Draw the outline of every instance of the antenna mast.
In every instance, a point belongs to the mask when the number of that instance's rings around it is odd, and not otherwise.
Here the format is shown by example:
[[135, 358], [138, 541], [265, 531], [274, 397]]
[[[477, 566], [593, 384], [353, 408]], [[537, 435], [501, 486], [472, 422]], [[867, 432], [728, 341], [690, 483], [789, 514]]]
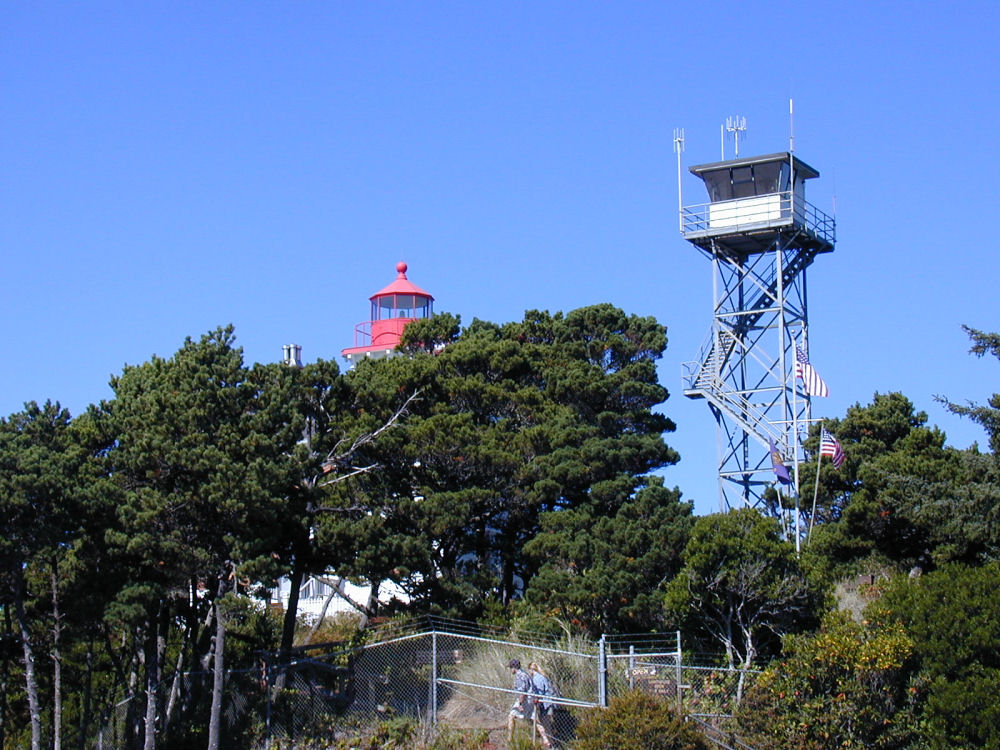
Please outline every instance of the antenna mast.
[[734, 142], [734, 154], [735, 158], [739, 158], [739, 144], [742, 137], [745, 141], [747, 126], [745, 117], [727, 117], [725, 125], [726, 131], [731, 134]]
[[682, 185], [681, 181], [682, 173], [681, 154], [683, 153], [685, 144], [685, 132], [683, 128], [675, 128], [673, 142], [674, 146], [674, 150], [677, 155], [677, 172], [679, 229], [683, 234], [683, 214]]
[[794, 114], [793, 99], [789, 98], [789, 152], [794, 154]]

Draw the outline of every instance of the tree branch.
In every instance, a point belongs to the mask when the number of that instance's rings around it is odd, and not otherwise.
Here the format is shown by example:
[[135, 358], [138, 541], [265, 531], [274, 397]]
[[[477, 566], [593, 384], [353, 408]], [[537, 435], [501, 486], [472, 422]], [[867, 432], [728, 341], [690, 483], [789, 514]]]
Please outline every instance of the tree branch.
[[417, 398], [421, 391], [417, 389], [406, 400], [386, 422], [376, 430], [358, 436], [346, 451], [338, 452], [343, 445], [347, 442], [346, 438], [341, 439], [328, 454], [322, 465], [324, 475], [345, 461], [362, 447], [375, 441], [381, 434], [395, 426], [400, 419], [407, 414], [409, 405]]

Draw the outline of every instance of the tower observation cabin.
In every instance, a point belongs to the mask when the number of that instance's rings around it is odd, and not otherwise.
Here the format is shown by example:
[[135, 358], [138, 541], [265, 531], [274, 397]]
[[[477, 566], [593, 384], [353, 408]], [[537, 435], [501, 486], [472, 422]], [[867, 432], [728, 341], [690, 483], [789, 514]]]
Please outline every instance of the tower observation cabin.
[[408, 280], [406, 274], [408, 267], [404, 261], [396, 265], [397, 277], [392, 283], [370, 297], [371, 307], [371, 319], [355, 325], [354, 346], [342, 350], [342, 356], [352, 365], [364, 358], [382, 358], [390, 355], [400, 342], [404, 328], [414, 320], [430, 318], [433, 314], [433, 296]]
[[817, 256], [835, 249], [835, 220], [805, 200], [805, 181], [819, 177], [818, 171], [788, 152], [752, 157], [742, 157], [691, 167], [689, 171], [704, 182], [709, 202], [680, 208], [681, 235], [712, 261], [714, 305], [712, 327], [695, 361], [683, 364], [684, 395], [706, 400], [718, 424], [719, 509], [741, 505], [765, 505], [765, 490], [774, 484], [771, 444], [797, 476], [802, 444], [811, 421], [810, 397], [795, 374], [796, 347], [808, 353], [808, 325], [806, 270]]
[[720, 251], [737, 258], [771, 250], [779, 234], [794, 233], [798, 242], [808, 245], [813, 254], [832, 250], [835, 240], [835, 225], [832, 219], [805, 201], [805, 181], [819, 176], [819, 172], [787, 152], [763, 156], [729, 160], [691, 167], [689, 171], [703, 180], [709, 196], [708, 203], [683, 208], [681, 230], [686, 240], [709, 252]]

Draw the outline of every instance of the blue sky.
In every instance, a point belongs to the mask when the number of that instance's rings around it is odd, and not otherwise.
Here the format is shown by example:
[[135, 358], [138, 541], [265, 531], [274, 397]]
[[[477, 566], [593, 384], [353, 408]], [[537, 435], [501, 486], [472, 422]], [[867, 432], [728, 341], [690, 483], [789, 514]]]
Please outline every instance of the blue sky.
[[[392, 280], [396, 261], [408, 262], [410, 279], [436, 296], [436, 309], [498, 322], [520, 319], [526, 309], [566, 310], [605, 301], [665, 323], [671, 343], [659, 371], [672, 396], [664, 407], [679, 429], [667, 438], [683, 458], [664, 475], [704, 512], [716, 510], [714, 423], [706, 406], [681, 395], [680, 364], [694, 358], [712, 320], [710, 263], [678, 235], [674, 127], [686, 128], [685, 166], [719, 159], [719, 124], [733, 114], [748, 118], [744, 155], [788, 148], [788, 99], [795, 98], [795, 153], [822, 173], [808, 185], [808, 200], [838, 218], [838, 246], [809, 269], [811, 360], [831, 386], [831, 397], [814, 404], [814, 415], [836, 417], [878, 392], [902, 391], [960, 448], [984, 439], [981, 429], [945, 413], [932, 396], [984, 400], [997, 390], [998, 362], [970, 356], [961, 324], [1000, 331], [996, 235], [1000, 108], [1000, 5], [995, 3], [809, 2], [712, 3], [620, 2], [273, 2], [23, 3], [4, 0], [0, 47], [0, 230], [4, 258], [0, 318], [0, 414], [11, 414], [29, 400], [57, 399], [76, 413], [110, 394], [108, 377], [155, 354], [170, 356], [185, 340], [231, 321], [249, 361], [277, 360], [285, 343], [301, 343], [305, 359], [337, 358], [368, 311], [367, 297]], [[685, 204], [704, 201], [699, 180], [685, 176]]]

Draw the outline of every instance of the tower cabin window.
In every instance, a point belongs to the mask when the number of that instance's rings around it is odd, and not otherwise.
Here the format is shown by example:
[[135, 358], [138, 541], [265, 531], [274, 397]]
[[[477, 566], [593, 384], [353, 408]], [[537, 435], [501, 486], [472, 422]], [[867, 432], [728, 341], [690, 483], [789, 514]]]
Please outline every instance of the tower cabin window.
[[724, 168], [703, 172], [701, 176], [705, 183], [711, 203], [783, 192], [789, 190], [790, 169], [787, 161], [770, 162]]

